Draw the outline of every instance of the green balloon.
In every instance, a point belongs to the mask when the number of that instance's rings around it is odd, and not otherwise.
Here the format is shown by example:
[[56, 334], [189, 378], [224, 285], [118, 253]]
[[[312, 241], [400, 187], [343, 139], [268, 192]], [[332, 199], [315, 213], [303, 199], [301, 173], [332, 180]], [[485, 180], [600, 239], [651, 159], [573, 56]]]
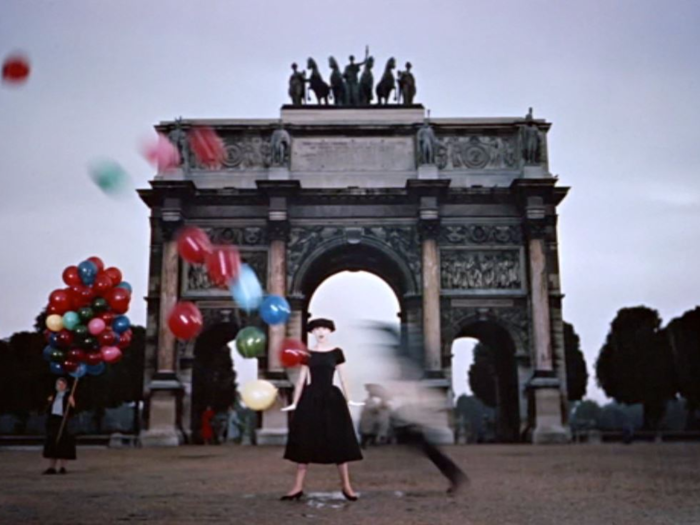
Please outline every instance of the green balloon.
[[266, 343], [266, 336], [263, 331], [256, 327], [245, 327], [239, 331], [236, 337], [236, 347], [240, 355], [245, 358], [253, 358], [264, 354]]
[[97, 186], [104, 192], [111, 195], [118, 195], [128, 193], [131, 186], [129, 177], [125, 171], [118, 163], [108, 160], [102, 160], [91, 165], [89, 169], [91, 177]]
[[108, 305], [107, 300], [103, 298], [99, 297], [94, 299], [92, 303], [92, 307], [95, 311], [100, 312], [104, 311], [107, 309]]
[[78, 314], [72, 311], [69, 311], [64, 314], [62, 319], [64, 328], [70, 331], [74, 330], [76, 326], [78, 326], [80, 322], [80, 318]]
[[84, 337], [88, 335], [89, 333], [87, 326], [82, 324], [78, 324], [73, 328], [73, 332], [76, 339], [74, 340], [80, 340]]
[[88, 307], [83, 307], [78, 310], [78, 316], [79, 314], [81, 320], [86, 323], [93, 318], [94, 314], [94, 312], [92, 308]]
[[82, 339], [81, 346], [84, 349], [88, 350], [92, 350], [99, 346], [99, 341], [94, 337], [90, 335], [87, 335]]
[[51, 352], [50, 357], [50, 361], [55, 362], [62, 363], [64, 360], [64, 352], [60, 350], [56, 349]]

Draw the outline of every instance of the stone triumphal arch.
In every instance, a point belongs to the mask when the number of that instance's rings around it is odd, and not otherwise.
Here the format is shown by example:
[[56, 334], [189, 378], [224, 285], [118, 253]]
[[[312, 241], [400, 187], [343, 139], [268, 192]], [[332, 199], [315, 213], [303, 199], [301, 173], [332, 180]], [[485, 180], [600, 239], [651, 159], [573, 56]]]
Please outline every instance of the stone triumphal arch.
[[[503, 354], [511, 385], [502, 394], [515, 400], [506, 419], [514, 438], [543, 442], [567, 441], [564, 355], [557, 243], [557, 206], [568, 193], [549, 171], [546, 139], [550, 124], [529, 114], [523, 118], [460, 118], [428, 119], [421, 104], [400, 106], [349, 107], [337, 106], [283, 106], [279, 119], [178, 120], [157, 124], [156, 129], [176, 140], [194, 126], [212, 126], [226, 144], [227, 156], [221, 169], [208, 169], [185, 150], [180, 168], [157, 174], [140, 196], [151, 209], [151, 242], [148, 299], [148, 397], [143, 444], [178, 444], [191, 428], [191, 372], [196, 343], [177, 342], [166, 326], [167, 313], [178, 299], [194, 301], [204, 314], [206, 327], [229, 325], [233, 334], [238, 327], [258, 321], [236, 307], [227, 290], [213, 287], [202, 270], [179, 260], [173, 235], [185, 223], [207, 230], [214, 242], [237, 244], [244, 259], [265, 279], [268, 292], [287, 296], [294, 312], [287, 326], [269, 328], [269, 353], [260, 360], [260, 375], [287, 389], [289, 383], [274, 350], [284, 336], [303, 337], [310, 295], [326, 277], [343, 270], [367, 270], [385, 279], [400, 300], [402, 333], [425, 350], [425, 380], [435, 387], [448, 388], [451, 346], [455, 337], [476, 337]], [[261, 416], [258, 443], [282, 442], [286, 432], [286, 415], [272, 409]]]

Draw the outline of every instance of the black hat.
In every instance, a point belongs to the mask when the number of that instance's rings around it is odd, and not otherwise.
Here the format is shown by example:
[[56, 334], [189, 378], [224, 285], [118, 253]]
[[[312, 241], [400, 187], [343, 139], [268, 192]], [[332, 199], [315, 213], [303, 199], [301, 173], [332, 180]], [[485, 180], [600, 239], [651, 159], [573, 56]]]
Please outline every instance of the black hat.
[[311, 321], [307, 324], [307, 332], [312, 332], [316, 328], [323, 327], [328, 328], [331, 332], [335, 332], [335, 323], [331, 320], [322, 318], [318, 318]]

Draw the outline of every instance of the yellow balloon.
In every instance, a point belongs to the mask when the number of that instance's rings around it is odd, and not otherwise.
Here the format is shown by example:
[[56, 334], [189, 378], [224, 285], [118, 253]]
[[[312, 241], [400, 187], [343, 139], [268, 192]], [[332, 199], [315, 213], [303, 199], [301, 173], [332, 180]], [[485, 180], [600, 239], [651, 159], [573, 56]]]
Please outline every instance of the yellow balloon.
[[51, 314], [46, 319], [46, 325], [48, 329], [52, 331], [57, 332], [63, 329], [63, 323], [62, 316], [55, 314]]
[[268, 381], [262, 380], [254, 380], [245, 384], [240, 391], [241, 397], [246, 406], [253, 410], [259, 411], [263, 411], [269, 408], [274, 403], [277, 396], [277, 389], [273, 384]]

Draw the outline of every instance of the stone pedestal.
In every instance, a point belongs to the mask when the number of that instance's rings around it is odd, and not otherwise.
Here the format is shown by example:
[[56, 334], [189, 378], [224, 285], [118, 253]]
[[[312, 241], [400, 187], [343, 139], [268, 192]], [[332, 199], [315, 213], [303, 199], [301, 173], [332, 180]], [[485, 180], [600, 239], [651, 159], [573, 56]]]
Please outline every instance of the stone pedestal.
[[290, 172], [288, 167], [270, 167], [268, 171], [268, 180], [290, 180]]
[[539, 165], [537, 166], [523, 166], [523, 178], [528, 179], [540, 179], [545, 178], [550, 176], [545, 170], [544, 166]]
[[178, 405], [182, 396], [182, 385], [175, 379], [173, 373], [173, 378], [167, 379], [154, 379], [149, 386], [149, 421], [148, 428], [142, 432], [139, 438], [142, 446], [149, 447], [177, 446], [183, 443], [183, 436], [177, 425]]
[[439, 172], [437, 166], [433, 165], [422, 165], [418, 167], [418, 179], [439, 179]]
[[534, 398], [535, 412], [535, 428], [532, 435], [532, 444], [555, 444], [568, 443], [571, 439], [569, 430], [562, 425], [561, 408], [561, 397], [558, 380], [554, 378], [536, 378], [531, 381], [530, 386]]

